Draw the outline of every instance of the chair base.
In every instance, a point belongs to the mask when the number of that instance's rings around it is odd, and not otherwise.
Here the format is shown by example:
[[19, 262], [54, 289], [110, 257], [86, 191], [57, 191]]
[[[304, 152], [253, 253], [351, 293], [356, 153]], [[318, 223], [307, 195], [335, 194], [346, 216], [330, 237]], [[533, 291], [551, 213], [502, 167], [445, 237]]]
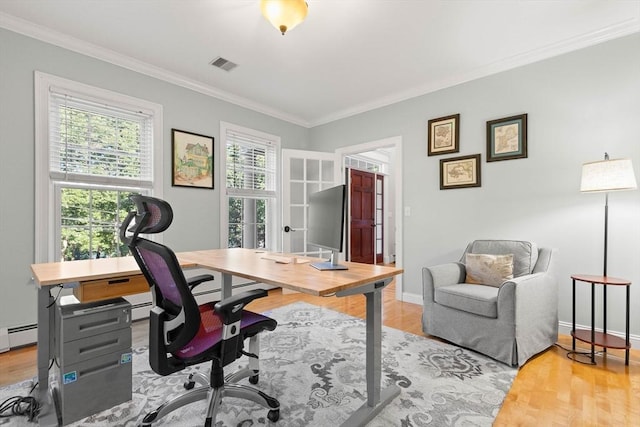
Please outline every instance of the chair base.
[[[257, 381], [258, 375], [256, 371], [246, 368], [226, 377], [223, 385], [213, 388], [209, 386], [209, 381], [202, 373], [191, 374], [184, 385], [189, 391], [164, 403], [155, 410], [147, 414], [139, 425], [141, 427], [149, 427], [173, 411], [191, 403], [202, 400], [208, 400], [208, 405], [205, 423], [205, 427], [213, 426], [223, 397], [234, 397], [252, 401], [270, 410], [267, 416], [270, 421], [275, 422], [279, 419], [279, 404], [278, 400], [255, 388], [249, 386], [230, 383], [249, 376], [251, 382]], [[201, 387], [193, 388], [196, 383]]]

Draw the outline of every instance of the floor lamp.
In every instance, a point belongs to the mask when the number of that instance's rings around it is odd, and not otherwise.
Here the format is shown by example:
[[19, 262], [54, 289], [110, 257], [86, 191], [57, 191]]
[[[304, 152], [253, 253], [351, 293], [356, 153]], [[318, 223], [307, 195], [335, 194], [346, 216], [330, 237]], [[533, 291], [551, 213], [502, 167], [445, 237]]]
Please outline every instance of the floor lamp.
[[603, 277], [607, 276], [608, 225], [608, 193], [612, 191], [635, 190], [637, 187], [635, 176], [631, 159], [610, 159], [606, 152], [603, 160], [583, 164], [582, 171], [581, 187], [580, 192], [605, 192], [604, 229], [604, 250]]

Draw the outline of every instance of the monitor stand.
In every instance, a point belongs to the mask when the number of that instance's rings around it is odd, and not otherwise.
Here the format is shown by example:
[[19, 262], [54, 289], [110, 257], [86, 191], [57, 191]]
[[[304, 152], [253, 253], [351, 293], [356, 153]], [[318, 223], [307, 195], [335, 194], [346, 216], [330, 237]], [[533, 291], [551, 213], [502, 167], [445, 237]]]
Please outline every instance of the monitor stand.
[[338, 252], [332, 251], [331, 255], [330, 260], [326, 262], [322, 262], [312, 263], [310, 265], [315, 268], [319, 270], [348, 270], [348, 267], [343, 265], [338, 264], [337, 260], [338, 258]]

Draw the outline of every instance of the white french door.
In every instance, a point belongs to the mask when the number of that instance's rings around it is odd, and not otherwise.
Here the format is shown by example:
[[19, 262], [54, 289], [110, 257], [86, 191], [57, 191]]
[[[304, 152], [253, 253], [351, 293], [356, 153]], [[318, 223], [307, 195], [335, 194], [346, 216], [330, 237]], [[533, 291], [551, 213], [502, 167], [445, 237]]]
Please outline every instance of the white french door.
[[312, 151], [282, 149], [282, 177], [283, 181], [282, 190], [282, 224], [281, 231], [283, 252], [318, 257], [324, 256], [318, 248], [307, 245], [308, 196], [313, 193], [342, 183], [339, 172], [336, 168], [338, 164], [336, 154]]

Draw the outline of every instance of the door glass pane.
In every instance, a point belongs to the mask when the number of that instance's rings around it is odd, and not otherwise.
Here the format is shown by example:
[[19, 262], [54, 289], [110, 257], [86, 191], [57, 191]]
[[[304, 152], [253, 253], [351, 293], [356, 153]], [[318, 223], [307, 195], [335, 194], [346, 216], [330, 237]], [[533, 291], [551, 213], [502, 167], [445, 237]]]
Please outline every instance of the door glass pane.
[[292, 158], [290, 161], [290, 178], [294, 180], [304, 180], [304, 159]]
[[303, 229], [305, 225], [304, 226], [305, 206], [292, 206], [290, 211], [291, 213], [290, 223], [290, 227], [297, 229]]
[[319, 160], [311, 159], [307, 159], [307, 177], [306, 175], [307, 180], [312, 181], [319, 181], [320, 179], [320, 169]]
[[307, 186], [307, 197], [308, 199], [309, 195], [314, 193], [320, 191], [320, 187], [318, 183], [308, 183]]
[[331, 183], [334, 179], [334, 162], [332, 161], [328, 161], [324, 160], [323, 162], [322, 160], [322, 180], [325, 181], [331, 181]]
[[298, 182], [291, 182], [290, 187], [290, 196], [291, 204], [298, 205], [304, 204], [305, 200], [304, 193], [304, 183]]
[[304, 234], [301, 232], [296, 232], [298, 231], [294, 232], [290, 232], [291, 250], [292, 253], [300, 253], [304, 252]]

